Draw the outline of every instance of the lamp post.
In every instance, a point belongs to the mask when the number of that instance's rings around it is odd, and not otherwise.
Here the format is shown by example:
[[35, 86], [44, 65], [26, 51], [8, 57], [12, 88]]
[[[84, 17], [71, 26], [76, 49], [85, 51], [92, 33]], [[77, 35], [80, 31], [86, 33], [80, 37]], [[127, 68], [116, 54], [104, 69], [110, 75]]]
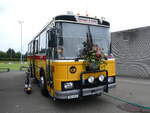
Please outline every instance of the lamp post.
[[21, 27], [21, 51], [20, 62], [22, 65], [22, 23], [23, 25], [24, 21], [19, 21], [21, 20], [18, 21]]

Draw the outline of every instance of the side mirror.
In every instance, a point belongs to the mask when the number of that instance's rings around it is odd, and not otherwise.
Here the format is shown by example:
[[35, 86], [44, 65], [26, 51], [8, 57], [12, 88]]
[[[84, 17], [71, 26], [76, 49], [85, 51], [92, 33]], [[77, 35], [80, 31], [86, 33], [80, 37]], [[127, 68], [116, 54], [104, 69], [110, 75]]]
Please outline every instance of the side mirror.
[[48, 47], [53, 47], [51, 48], [57, 47], [56, 33], [56, 31], [57, 30], [53, 29], [49, 31], [48, 32]]

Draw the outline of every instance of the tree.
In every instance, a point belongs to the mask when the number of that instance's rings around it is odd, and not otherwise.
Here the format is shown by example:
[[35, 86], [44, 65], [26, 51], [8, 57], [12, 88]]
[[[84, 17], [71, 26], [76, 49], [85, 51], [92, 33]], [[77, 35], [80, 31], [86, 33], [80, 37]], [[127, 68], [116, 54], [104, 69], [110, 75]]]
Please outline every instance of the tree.
[[7, 53], [7, 58], [15, 58], [15, 54], [16, 54], [14, 50], [10, 48], [9, 48], [6, 53]]
[[[14, 49], [9, 48], [6, 52], [0, 51], [0, 60], [2, 61], [6, 60], [4, 61], [19, 61], [20, 59], [21, 53], [19, 52], [15, 52]], [[28, 59], [26, 58], [26, 56], [27, 58], [27, 53], [23, 55], [24, 60]]]
[[16, 58], [20, 58], [21, 54], [20, 52], [16, 52], [15, 57]]
[[5, 52], [1, 51], [0, 52], [0, 58], [6, 58], [7, 56], [7, 54]]

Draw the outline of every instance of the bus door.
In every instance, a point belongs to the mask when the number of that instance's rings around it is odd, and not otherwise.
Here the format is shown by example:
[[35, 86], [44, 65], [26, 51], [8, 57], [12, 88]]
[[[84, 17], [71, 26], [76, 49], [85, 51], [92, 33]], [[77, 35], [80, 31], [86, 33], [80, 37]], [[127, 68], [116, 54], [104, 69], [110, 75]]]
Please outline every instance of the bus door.
[[54, 87], [53, 84], [53, 72], [52, 74], [53, 69], [52, 65], [52, 61], [54, 58], [53, 53], [54, 53], [53, 49], [54, 51], [54, 48], [50, 46], [51, 35], [51, 31], [48, 30], [47, 33], [46, 38], [47, 36], [46, 41], [46, 69], [47, 81], [48, 85], [52, 91]]

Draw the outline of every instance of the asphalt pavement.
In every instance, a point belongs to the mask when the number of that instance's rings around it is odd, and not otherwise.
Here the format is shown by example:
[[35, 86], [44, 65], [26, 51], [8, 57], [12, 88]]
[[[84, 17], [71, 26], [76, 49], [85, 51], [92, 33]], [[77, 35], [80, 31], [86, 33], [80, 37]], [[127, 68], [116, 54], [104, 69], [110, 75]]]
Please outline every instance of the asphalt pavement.
[[[130, 106], [131, 108], [133, 110], [127, 110], [125, 109], [129, 109], [129, 106], [127, 106], [126, 107], [124, 102], [118, 101], [104, 95], [98, 97], [94, 96], [87, 97], [80, 100], [59, 101], [55, 101], [55, 102], [51, 99], [47, 97], [45, 97], [41, 94], [40, 89], [37, 85], [33, 83], [33, 90], [32, 94], [28, 95], [24, 92], [24, 85], [25, 73], [23, 72], [6, 72], [4, 73], [0, 73], [0, 113], [124, 113], [135, 112], [136, 108]], [[128, 78], [117, 77], [117, 87], [111, 90], [109, 93], [110, 94], [117, 97], [120, 97], [129, 101], [131, 101], [146, 106], [150, 106], [150, 80], [144, 80], [140, 79]], [[135, 113], [150, 113], [150, 111], [147, 110], [139, 111]]]

